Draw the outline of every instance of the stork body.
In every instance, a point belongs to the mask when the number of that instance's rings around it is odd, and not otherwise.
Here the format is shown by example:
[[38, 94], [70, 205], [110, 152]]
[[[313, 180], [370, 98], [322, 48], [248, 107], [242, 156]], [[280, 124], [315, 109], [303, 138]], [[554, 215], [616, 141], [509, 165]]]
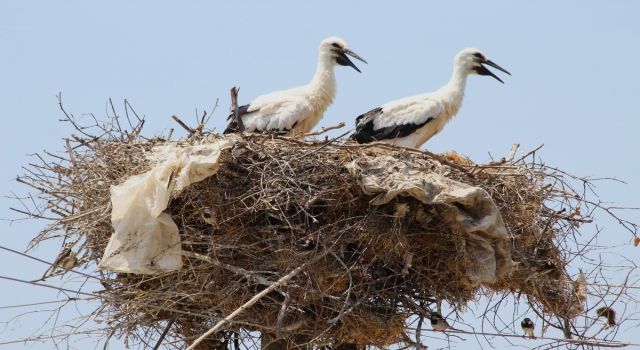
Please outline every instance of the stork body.
[[[239, 116], [242, 120], [246, 130], [250, 132], [280, 131], [293, 134], [306, 133], [312, 130], [315, 125], [319, 122], [326, 110], [333, 101], [336, 94], [336, 83], [334, 69], [336, 65], [348, 65], [361, 72], [347, 56], [348, 55], [365, 62], [362, 58], [349, 49], [346, 42], [341, 38], [332, 37], [323, 40], [320, 46], [317, 67], [314, 75], [310, 83], [306, 85], [287, 90], [277, 91], [257, 97], [250, 104], [239, 107]], [[237, 126], [232, 114], [227, 118], [231, 121], [224, 133], [229, 133], [237, 131]]]
[[447, 84], [434, 92], [413, 96], [390, 102], [361, 115], [356, 118], [356, 131], [349, 137], [359, 143], [367, 143], [378, 141], [390, 143], [406, 147], [418, 148], [436, 134], [440, 132], [449, 121], [458, 113], [463, 101], [467, 78], [469, 74], [490, 75], [502, 82], [499, 78], [481, 64], [486, 64], [505, 72], [509, 73], [488, 59], [477, 49], [464, 49], [454, 57], [454, 68], [451, 78]]

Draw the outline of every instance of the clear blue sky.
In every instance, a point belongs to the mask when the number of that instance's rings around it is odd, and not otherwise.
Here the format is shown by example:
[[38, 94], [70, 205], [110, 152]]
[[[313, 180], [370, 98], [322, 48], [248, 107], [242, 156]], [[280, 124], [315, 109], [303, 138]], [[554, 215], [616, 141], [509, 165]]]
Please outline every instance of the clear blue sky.
[[[637, 110], [640, 48], [640, 1], [555, 1], [518, 2], [505, 0], [441, 2], [413, 1], [380, 2], [368, 1], [228, 1], [216, 3], [205, 1], [112, 1], [90, 6], [86, 1], [3, 1], [0, 5], [0, 105], [4, 131], [1, 141], [0, 195], [26, 191], [12, 179], [30, 159], [26, 155], [43, 150], [62, 151], [61, 139], [72, 131], [60, 122], [55, 96], [61, 90], [67, 109], [77, 115], [90, 112], [103, 117], [109, 96], [117, 102], [127, 97], [139, 113], [146, 114], [148, 135], [177, 126], [169, 117], [174, 113], [193, 124], [196, 108], [210, 110], [218, 97], [220, 106], [209, 126], [221, 130], [228, 106], [228, 89], [235, 84], [241, 87], [240, 102], [246, 102], [260, 94], [306, 83], [313, 75], [319, 41], [335, 34], [346, 39], [352, 48], [370, 62], [361, 65], [362, 75], [346, 67], [338, 67], [338, 96], [320, 125], [331, 125], [344, 120], [350, 128], [355, 116], [386, 101], [435, 89], [449, 79], [453, 55], [464, 47], [480, 47], [488, 57], [512, 72], [503, 85], [488, 77], [471, 77], [461, 113], [426, 146], [436, 152], [455, 150], [479, 162], [488, 161], [488, 154], [505, 155], [514, 142], [527, 149], [543, 144], [542, 159], [576, 174], [618, 178], [627, 181], [628, 185], [604, 181], [598, 189], [603, 199], [624, 206], [640, 206], [639, 115]], [[0, 280], [0, 306], [60, 299], [57, 292]], [[615, 265], [624, 256], [637, 263], [640, 251], [629, 247], [630, 236], [603, 217], [604, 234], [598, 244], [619, 247], [601, 257]], [[22, 250], [43, 223], [0, 221], [0, 244]], [[44, 266], [0, 250], [0, 275], [31, 279], [41, 274]], [[43, 317], [35, 315], [30, 320], [0, 324], [0, 343], [34, 333]], [[8, 209], [16, 202], [0, 198], [0, 218], [16, 218]], [[55, 254], [52, 243], [36, 249], [35, 254], [51, 260]], [[639, 332], [622, 331], [619, 339], [640, 343]], [[6, 321], [17, 313], [15, 309], [0, 309], [0, 321]], [[458, 346], [469, 349], [479, 345], [472, 339]], [[640, 214], [631, 210], [626, 217], [639, 222]], [[53, 347], [51, 342], [32, 346], [38, 350]], [[6, 348], [22, 349], [22, 343]]]

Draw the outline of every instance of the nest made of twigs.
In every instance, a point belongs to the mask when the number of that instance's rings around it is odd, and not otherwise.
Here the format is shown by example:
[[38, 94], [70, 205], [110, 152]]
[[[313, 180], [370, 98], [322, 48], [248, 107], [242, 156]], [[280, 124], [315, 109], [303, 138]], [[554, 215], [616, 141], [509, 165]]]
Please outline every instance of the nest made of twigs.
[[[253, 135], [245, 137], [221, 157], [222, 166], [216, 175], [188, 187], [172, 199], [167, 210], [180, 229], [185, 264], [183, 270], [153, 276], [109, 273], [103, 274], [103, 307], [99, 315], [116, 333], [137, 337], [145, 329], [159, 329], [168, 322], [170, 336], [188, 342], [221, 318], [229, 314], [262, 289], [296, 267], [311, 262], [304, 271], [246, 311], [209, 343], [209, 347], [238, 338], [239, 330], [258, 331], [293, 344], [335, 345], [345, 343], [385, 345], [404, 339], [405, 320], [413, 314], [423, 318], [443, 300], [458, 308], [477, 297], [481, 287], [462, 283], [470, 264], [464, 251], [464, 234], [442, 218], [447, 206], [425, 205], [412, 198], [399, 198], [382, 206], [373, 206], [344, 165], [355, 159], [383, 154], [402, 157], [449, 178], [486, 189], [498, 207], [512, 240], [513, 273], [487, 287], [494, 291], [526, 294], [546, 312], [571, 317], [580, 311], [580, 302], [565, 270], [565, 255], [559, 243], [584, 220], [575, 202], [580, 196], [557, 186], [558, 177], [540, 165], [526, 162], [526, 156], [479, 166], [455, 154], [440, 155], [390, 146], [373, 147], [341, 144], [334, 140], [309, 143], [283, 137]], [[22, 181], [42, 190], [49, 203], [49, 210], [61, 218], [35, 240], [45, 239], [54, 232], [63, 232], [66, 242], [77, 242], [74, 249], [81, 264], [98, 262], [111, 235], [109, 187], [150, 169], [146, 155], [156, 146], [174, 141], [128, 137], [83, 139], [77, 148], [68, 147], [69, 159], [48, 166], [58, 179], [45, 184], [26, 177]], [[207, 137], [195, 135], [178, 143], [187, 145], [207, 141]], [[573, 212], [559, 213], [548, 206], [558, 202]]]

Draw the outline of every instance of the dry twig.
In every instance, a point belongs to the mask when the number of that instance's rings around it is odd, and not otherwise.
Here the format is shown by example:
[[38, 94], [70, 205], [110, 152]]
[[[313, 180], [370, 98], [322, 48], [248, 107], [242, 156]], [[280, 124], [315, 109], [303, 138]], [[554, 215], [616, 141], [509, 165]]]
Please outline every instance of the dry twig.
[[[575, 177], [536, 159], [538, 148], [519, 157], [515, 145], [508, 156], [493, 164], [475, 164], [467, 159], [385, 144], [359, 145], [342, 143], [342, 136], [321, 142], [308, 142], [283, 136], [250, 134], [238, 141], [233, 149], [223, 153], [221, 170], [214, 176], [193, 185], [171, 198], [167, 211], [179, 227], [186, 264], [183, 270], [150, 276], [91, 271], [86, 274], [99, 280], [105, 289], [95, 296], [103, 302], [95, 316], [111, 326], [106, 333], [124, 335], [130, 343], [182, 348], [202, 333], [200, 347], [216, 347], [234, 342], [250, 345], [256, 332], [279, 335], [286, 344], [336, 347], [343, 343], [380, 346], [406, 341], [418, 346], [424, 331], [420, 322], [416, 342], [407, 337], [406, 317], [424, 317], [442, 301], [455, 312], [483, 294], [490, 298], [482, 320], [505, 337], [502, 305], [524, 294], [532, 311], [552, 327], [564, 331], [574, 344], [589, 337], [585, 345], [606, 345], [595, 326], [596, 308], [616, 304], [617, 320], [613, 332], [629, 317], [619, 305], [629, 301], [636, 282], [613, 283], [606, 274], [613, 269], [597, 259], [595, 236], [586, 238], [580, 226], [589, 224], [598, 210], [610, 215], [635, 236], [639, 227], [618, 215], [619, 208], [605, 205], [593, 192], [592, 179]], [[193, 128], [174, 118], [190, 135], [185, 139], [169, 142], [167, 137], [144, 138], [140, 133], [144, 122], [125, 100], [125, 122], [121, 123], [114, 104], [109, 102], [111, 123], [91, 119], [92, 125], [84, 125], [63, 108], [59, 95], [60, 109], [76, 133], [65, 141], [65, 153], [38, 156], [18, 181], [33, 188], [34, 194], [20, 199], [19, 211], [31, 217], [51, 219], [51, 224], [33, 239], [32, 246], [49, 239], [64, 237], [66, 241], [79, 243], [73, 248], [82, 267], [96, 266], [111, 235], [109, 187], [150, 169], [148, 155], [156, 146], [172, 142], [178, 145], [196, 145], [220, 136], [206, 134], [203, 127]], [[385, 205], [373, 206], [345, 165], [357, 159], [373, 159], [381, 154], [401, 158], [416, 169], [433, 172], [487, 190], [498, 207], [512, 240], [512, 258], [516, 263], [511, 275], [490, 285], [469, 287], [462, 282], [470, 269], [465, 233], [443, 219], [447, 206], [429, 206], [409, 197]], [[574, 292], [570, 266], [581, 261], [587, 265], [587, 305]], [[233, 112], [241, 131], [236, 89], [232, 89]], [[202, 212], [206, 207], [216, 219], [214, 224], [203, 220]], [[311, 137], [343, 126], [339, 125], [306, 135]], [[628, 266], [614, 268], [636, 271], [631, 261]], [[406, 206], [403, 215], [398, 215], [398, 206]], [[122, 130], [128, 123], [132, 130]]]

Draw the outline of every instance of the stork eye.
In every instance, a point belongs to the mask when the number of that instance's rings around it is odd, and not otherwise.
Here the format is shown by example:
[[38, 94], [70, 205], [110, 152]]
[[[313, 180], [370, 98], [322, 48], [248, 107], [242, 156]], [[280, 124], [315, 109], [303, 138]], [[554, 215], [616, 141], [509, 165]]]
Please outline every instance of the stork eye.
[[484, 57], [481, 53], [477, 52], [473, 54], [473, 56], [479, 59], [484, 59]]
[[336, 48], [341, 49], [342, 49], [342, 46], [340, 44], [336, 43], [332, 43], [331, 45]]

